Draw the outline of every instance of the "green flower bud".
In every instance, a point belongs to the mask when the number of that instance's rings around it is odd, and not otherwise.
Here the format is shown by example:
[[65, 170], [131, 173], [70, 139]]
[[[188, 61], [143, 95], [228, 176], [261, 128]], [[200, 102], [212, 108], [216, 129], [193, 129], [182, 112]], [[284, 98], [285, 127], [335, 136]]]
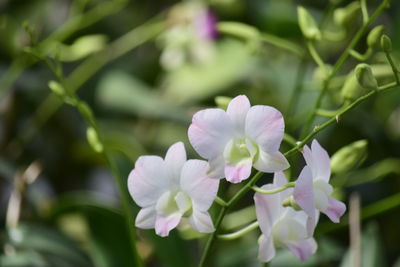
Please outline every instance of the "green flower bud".
[[333, 14], [333, 19], [336, 24], [343, 27], [344, 26], [349, 25], [357, 16], [357, 14], [360, 8], [360, 5], [358, 1], [357, 2], [353, 2], [348, 5], [345, 7], [336, 9]]
[[52, 80], [53, 81], [49, 81], [48, 86], [52, 91], [54, 93], [58, 96], [63, 97], [65, 96], [65, 91], [63, 87], [60, 83], [57, 82]]
[[314, 19], [304, 7], [299, 6], [297, 10], [298, 16], [298, 22], [301, 30], [303, 34], [307, 39], [316, 40], [320, 40], [321, 38], [321, 33]]
[[392, 44], [390, 38], [385, 34], [384, 33], [381, 37], [381, 46], [384, 51], [384, 52], [388, 53], [392, 51]]
[[215, 101], [217, 107], [223, 109], [223, 110], [227, 110], [227, 108], [229, 104], [232, 99], [233, 98], [222, 96], [217, 96], [214, 101]]
[[95, 129], [92, 127], [88, 127], [87, 130], [86, 134], [87, 138], [89, 144], [95, 152], [100, 153], [102, 152], [104, 148]]
[[373, 28], [368, 35], [367, 40], [368, 47], [372, 48], [376, 48], [380, 39], [384, 32], [384, 26], [380, 25]]
[[351, 101], [357, 98], [362, 94], [364, 90], [359, 84], [355, 75], [354, 71], [353, 71], [348, 74], [341, 90], [341, 96], [343, 100], [351, 100]]
[[372, 90], [376, 90], [378, 88], [378, 84], [376, 79], [373, 74], [371, 68], [368, 64], [362, 63], [356, 66], [355, 72], [357, 80], [361, 87]]
[[348, 145], [338, 150], [331, 158], [331, 169], [332, 173], [343, 173], [356, 168], [364, 162], [367, 157], [367, 148], [368, 144], [367, 140], [359, 140]]

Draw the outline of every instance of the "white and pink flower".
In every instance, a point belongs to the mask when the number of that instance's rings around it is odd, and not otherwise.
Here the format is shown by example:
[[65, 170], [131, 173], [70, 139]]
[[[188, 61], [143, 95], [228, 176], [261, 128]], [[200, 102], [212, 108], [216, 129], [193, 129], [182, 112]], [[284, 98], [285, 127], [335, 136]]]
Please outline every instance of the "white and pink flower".
[[[281, 204], [291, 195], [293, 189], [290, 188], [275, 194], [266, 194], [256, 193], [254, 197], [255, 202], [257, 219], [259, 223], [262, 234], [259, 240], [259, 260], [263, 262], [268, 262], [275, 256], [276, 248], [284, 247], [288, 249], [298, 258], [303, 261], [309, 258], [316, 251], [317, 247], [316, 241], [309, 234], [307, 230], [307, 224], [308, 216], [303, 210], [297, 211], [290, 207], [285, 207]], [[283, 186], [287, 184], [287, 180], [282, 172], [277, 172], [274, 176], [273, 184], [264, 185], [261, 189], [266, 190], [272, 190]]]
[[137, 215], [135, 223], [137, 227], [145, 229], [155, 228], [156, 233], [161, 236], [168, 236], [169, 232], [178, 225], [182, 217], [188, 218], [188, 222], [193, 228], [202, 233], [209, 233], [214, 231], [214, 227], [210, 216], [208, 210], [216, 197], [219, 184], [218, 180], [212, 179], [207, 176], [208, 166], [207, 161], [197, 160], [187, 160], [184, 146], [182, 142], [178, 142], [170, 147], [164, 159], [158, 156], [141, 156], [136, 162], [134, 168], [129, 175], [128, 182], [128, 188], [131, 195], [135, 202], [142, 208]]
[[328, 154], [320, 145], [316, 140], [312, 141], [311, 150], [308, 146], [304, 146], [303, 155], [307, 165], [305, 166], [300, 174], [293, 192], [294, 201], [307, 213], [310, 218], [309, 227], [309, 231], [312, 232], [319, 212], [323, 213], [329, 217], [331, 221], [338, 223], [346, 208], [345, 204], [331, 197], [333, 190], [332, 186], [329, 183], [331, 173], [330, 166], [330, 159]]
[[208, 159], [210, 166], [209, 177], [220, 179], [224, 177], [229, 181], [233, 183], [237, 183], [249, 177], [251, 173], [252, 166], [259, 171], [270, 173], [284, 170], [289, 167], [288, 162], [279, 149], [284, 133], [284, 120], [282, 114], [276, 109], [270, 106], [258, 105], [251, 107], [248, 99], [245, 95], [241, 95], [234, 98], [229, 104], [226, 113], [224, 110], [215, 108], [202, 110], [198, 112], [194, 115], [188, 131], [189, 139], [193, 147], [203, 158]]

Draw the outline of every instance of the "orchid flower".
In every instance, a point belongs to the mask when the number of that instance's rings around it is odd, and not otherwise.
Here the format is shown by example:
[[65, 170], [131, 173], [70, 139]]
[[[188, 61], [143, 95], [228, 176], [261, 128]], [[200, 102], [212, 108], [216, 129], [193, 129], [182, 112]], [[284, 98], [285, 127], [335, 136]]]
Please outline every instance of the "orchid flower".
[[259, 105], [251, 107], [248, 99], [245, 95], [240, 95], [231, 100], [226, 111], [217, 108], [201, 110], [194, 115], [188, 131], [189, 141], [202, 158], [208, 159], [210, 166], [209, 177], [220, 179], [224, 177], [229, 181], [233, 183], [238, 183], [250, 176], [252, 165], [256, 169], [263, 172], [274, 172], [281, 171], [289, 167], [288, 161], [279, 150], [280, 144], [283, 138], [284, 130], [284, 121], [281, 113], [275, 108], [268, 106]]
[[164, 159], [158, 156], [143, 156], [139, 157], [135, 164], [135, 168], [130, 172], [128, 180], [128, 189], [134, 201], [142, 208], [137, 215], [135, 223], [137, 227], [145, 229], [155, 228], [156, 233], [161, 236], [168, 236], [169, 232], [178, 225], [182, 217], [188, 218], [188, 222], [193, 228], [202, 233], [209, 233], [214, 231], [214, 227], [208, 211], [214, 200], [218, 191], [219, 181], [206, 176], [208, 165], [206, 161], [198, 160], [187, 160], [184, 146], [182, 142], [178, 142], [170, 147]]
[[189, 1], [175, 6], [169, 13], [168, 19], [170, 27], [162, 34], [160, 39], [163, 49], [160, 60], [163, 67], [168, 70], [176, 69], [187, 63], [192, 63], [196, 64], [209, 62], [214, 56], [215, 52], [214, 41], [217, 36], [216, 24], [217, 20], [214, 14], [200, 1]]
[[[317, 250], [317, 245], [314, 239], [308, 235], [307, 226], [307, 215], [303, 210], [297, 211], [290, 207], [283, 207], [282, 202], [289, 197], [294, 189], [287, 189], [278, 193], [265, 195], [257, 192], [254, 197], [255, 202], [257, 219], [259, 223], [262, 233], [259, 240], [259, 260], [263, 262], [268, 262], [275, 256], [276, 248], [283, 247], [287, 248], [298, 258], [303, 261], [309, 258]], [[261, 189], [268, 190], [275, 189], [284, 186], [288, 181], [282, 172], [277, 172], [274, 176], [273, 184], [264, 185]]]
[[310, 235], [313, 227], [312, 225], [316, 217], [321, 212], [327, 215], [331, 221], [338, 223], [346, 208], [345, 204], [331, 197], [333, 190], [332, 186], [329, 183], [331, 173], [330, 168], [330, 159], [328, 154], [320, 145], [316, 140], [312, 141], [311, 150], [308, 146], [304, 146], [303, 151], [303, 155], [307, 164], [303, 169], [300, 174], [293, 192], [293, 197], [296, 202], [308, 215], [311, 221], [309, 226]]

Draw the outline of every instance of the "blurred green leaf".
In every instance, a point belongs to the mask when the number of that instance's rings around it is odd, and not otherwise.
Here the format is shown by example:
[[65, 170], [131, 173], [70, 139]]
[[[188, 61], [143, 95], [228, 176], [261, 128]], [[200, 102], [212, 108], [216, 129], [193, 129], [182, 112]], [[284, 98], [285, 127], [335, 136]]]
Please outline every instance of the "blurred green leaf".
[[42, 256], [38, 253], [34, 251], [23, 251], [14, 254], [4, 255], [3, 254], [0, 258], [0, 266], [5, 267], [19, 267], [38, 266], [48, 266], [43, 256]]
[[167, 76], [165, 81], [166, 89], [166, 97], [170, 100], [179, 103], [186, 103], [201, 100], [220, 93], [227, 88], [245, 77], [251, 71], [254, 66], [255, 61], [246, 45], [240, 42], [231, 40], [227, 40], [220, 43], [214, 58], [210, 62], [200, 65], [186, 65], [179, 69], [171, 73]]
[[[41, 225], [27, 224], [20, 224], [18, 227], [9, 229], [8, 234], [9, 243], [14, 246], [19, 250], [32, 250], [46, 256], [47, 260], [60, 258], [59, 262], [65, 262], [75, 266], [89, 266], [90, 262], [83, 252], [79, 249], [75, 243], [64, 235], [54, 229], [49, 228]], [[49, 260], [53, 262], [55, 261]]]
[[107, 36], [100, 34], [96, 34], [94, 35], [88, 35], [80, 37], [74, 41], [74, 43], [70, 45], [59, 44], [54, 46], [55, 52], [58, 53], [59, 59], [62, 61], [74, 61], [82, 59], [89, 55], [99, 51], [103, 49], [106, 45], [107, 41]]
[[[361, 266], [366, 267], [386, 266], [384, 263], [384, 259], [383, 250], [381, 244], [379, 240], [379, 231], [377, 223], [370, 223], [363, 232], [361, 242]], [[340, 267], [349, 267], [353, 266], [350, 255], [350, 250], [348, 250], [344, 257]]]
[[126, 73], [121, 71], [113, 71], [104, 75], [100, 81], [97, 90], [97, 97], [100, 103], [107, 107], [117, 111], [130, 113], [136, 115], [152, 118], [171, 119], [181, 121], [188, 121], [188, 115], [184, 109], [177, 107], [175, 103], [163, 100], [159, 94], [141, 81]]

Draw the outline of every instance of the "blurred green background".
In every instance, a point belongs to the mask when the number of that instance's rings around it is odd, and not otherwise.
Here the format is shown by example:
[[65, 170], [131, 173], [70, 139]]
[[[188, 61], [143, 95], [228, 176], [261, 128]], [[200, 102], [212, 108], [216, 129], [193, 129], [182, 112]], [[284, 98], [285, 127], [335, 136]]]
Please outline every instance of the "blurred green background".
[[[265, 42], [237, 38], [221, 33], [213, 44], [213, 58], [204, 63], [187, 62], [178, 68], [166, 69], [159, 60], [166, 43], [162, 36], [170, 25], [168, 11], [181, 2], [161, 0], [133, 1], [109, 0], [1, 0], [0, 5], [0, 239], [1, 248], [0, 266], [132, 266], [132, 255], [117, 188], [105, 160], [92, 150], [86, 140], [86, 123], [75, 109], [62, 103], [48, 88], [47, 83], [55, 78], [46, 65], [25, 52], [27, 47], [38, 47], [40, 52], [50, 57], [57, 55], [62, 64], [67, 83], [93, 109], [106, 145], [113, 151], [112, 155], [125, 180], [138, 156], [152, 154], [163, 156], [170, 145], [180, 140], [184, 141], [190, 158], [199, 158], [188, 142], [187, 131], [193, 113], [202, 108], [215, 106], [214, 98], [221, 95], [231, 97], [241, 94], [247, 95], [253, 104], [271, 105], [281, 110], [285, 117], [286, 131], [297, 138], [321, 87], [321, 76], [311, 58], [302, 54], [306, 47], [297, 22], [296, 7], [304, 5], [319, 22], [323, 21], [327, 31], [347, 33], [338, 41], [322, 40], [317, 47], [326, 63], [333, 65], [361, 24], [361, 11], [341, 30], [334, 23], [329, 9], [333, 1], [249, 0], [210, 0], [205, 2], [221, 21], [237, 21], [253, 26], [260, 31], [286, 40], [293, 49], [287, 49]], [[400, 266], [400, 138], [400, 91], [396, 89], [376, 96], [341, 118], [338, 123], [315, 136], [331, 155], [342, 147], [360, 139], [368, 140], [367, 159], [351, 171], [335, 175], [331, 182], [337, 186], [337, 196], [347, 203], [351, 195], [358, 193], [361, 199], [362, 235], [362, 266]], [[147, 266], [196, 266], [206, 239], [187, 229], [173, 230], [168, 238], [157, 237], [152, 230], [137, 230], [137, 247]], [[322, 218], [316, 233], [319, 249], [315, 256], [301, 265], [288, 251], [283, 251], [272, 261], [271, 266], [351, 266], [347, 254], [349, 246], [349, 231], [346, 218], [337, 226]], [[258, 229], [235, 241], [217, 241], [209, 266], [260, 266], [257, 260]], [[400, 2], [395, 1], [372, 25], [384, 25], [393, 43], [395, 58], [400, 58]], [[223, 221], [222, 232], [231, 232], [256, 219], [250, 192]], [[340, 104], [340, 90], [347, 74], [358, 62], [351, 58], [335, 78], [324, 103], [326, 109], [337, 109]], [[380, 84], [394, 79], [379, 47], [368, 61]], [[228, 200], [241, 185], [220, 184], [220, 194]], [[290, 158], [292, 177], [296, 176], [303, 164], [298, 155]], [[18, 227], [7, 227], [6, 215], [13, 217], [17, 213]], [[301, 84], [303, 92], [293, 99], [293, 91]], [[371, 12], [381, 1], [367, 1]], [[357, 47], [357, 51], [366, 51], [364, 37]], [[281, 151], [288, 151], [291, 147], [283, 142]], [[219, 207], [215, 204], [210, 211], [214, 216]], [[268, 174], [259, 185], [270, 181]], [[131, 207], [137, 212], [138, 208], [131, 200]], [[340, 8], [351, 2], [341, 1]], [[326, 119], [320, 117], [315, 124]]]

